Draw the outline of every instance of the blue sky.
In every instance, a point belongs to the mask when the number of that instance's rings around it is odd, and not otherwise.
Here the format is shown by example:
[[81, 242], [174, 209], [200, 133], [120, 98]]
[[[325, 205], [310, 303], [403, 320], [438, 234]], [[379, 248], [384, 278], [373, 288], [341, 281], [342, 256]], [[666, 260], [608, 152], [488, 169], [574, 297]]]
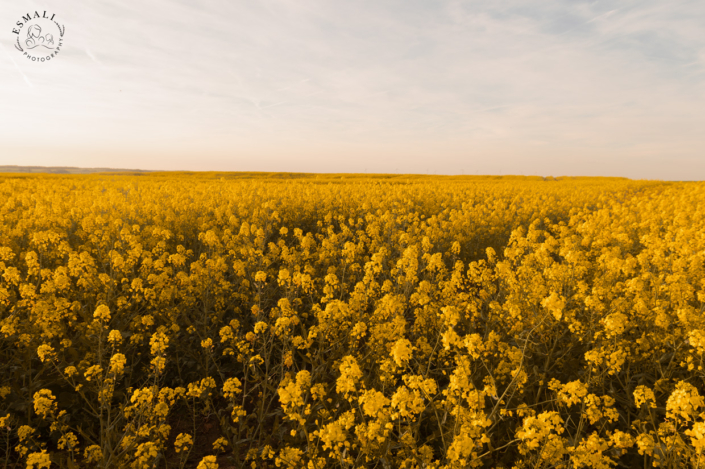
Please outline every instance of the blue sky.
[[[138, 2], [54, 0], [49, 4], [22, 0], [0, 3], [0, 164], [166, 169], [473, 174], [600, 175], [655, 179], [705, 180], [705, 1], [384, 1], [279, 0], [255, 1], [163, 1]], [[14, 21], [33, 10], [50, 10], [66, 28], [63, 51], [49, 63], [29, 63], [14, 47]]]

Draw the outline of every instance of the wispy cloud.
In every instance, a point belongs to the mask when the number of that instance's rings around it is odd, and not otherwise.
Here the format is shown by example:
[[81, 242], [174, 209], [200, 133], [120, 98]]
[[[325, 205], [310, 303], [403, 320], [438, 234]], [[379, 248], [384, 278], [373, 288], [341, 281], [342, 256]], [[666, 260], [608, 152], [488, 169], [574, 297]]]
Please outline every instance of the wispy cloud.
[[31, 89], [33, 86], [29, 79], [18, 65], [15, 60], [13, 56], [6, 50], [4, 45], [0, 43], [0, 47], [2, 47], [5, 54], [12, 64], [22, 77], [26, 84], [27, 84]]
[[98, 60], [88, 48], [86, 48], [85, 51], [89, 58], [95, 63], [101, 66], [101, 67], [105, 67], [102, 62]]

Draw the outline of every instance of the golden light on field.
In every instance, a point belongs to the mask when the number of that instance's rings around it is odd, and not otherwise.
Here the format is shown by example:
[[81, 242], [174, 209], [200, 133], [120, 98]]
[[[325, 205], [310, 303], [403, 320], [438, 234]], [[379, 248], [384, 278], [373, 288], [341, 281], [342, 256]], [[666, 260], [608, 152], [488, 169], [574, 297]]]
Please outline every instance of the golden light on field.
[[705, 274], [705, 185], [592, 178], [455, 177], [273, 174], [161, 174], [154, 175], [0, 176], [0, 458], [21, 468], [76, 467], [318, 468], [613, 467], [702, 467], [705, 462], [705, 371]]

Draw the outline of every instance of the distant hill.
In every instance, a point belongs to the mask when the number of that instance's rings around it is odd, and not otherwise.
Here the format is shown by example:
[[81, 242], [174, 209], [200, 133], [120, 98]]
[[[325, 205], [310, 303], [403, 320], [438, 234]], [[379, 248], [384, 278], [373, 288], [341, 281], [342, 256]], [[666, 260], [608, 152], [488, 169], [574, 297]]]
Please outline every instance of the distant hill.
[[144, 173], [153, 172], [153, 171], [130, 169], [102, 168], [90, 168], [68, 167], [56, 167], [32, 166], [0, 165], [0, 173], [38, 173], [61, 174], [85, 174], [111, 172], [131, 172]]
[[111, 173], [115, 175], [132, 176], [144, 176], [160, 178], [169, 178], [180, 177], [204, 179], [234, 180], [241, 179], [288, 180], [311, 180], [315, 183], [336, 183], [369, 180], [387, 181], [393, 183], [410, 183], [416, 181], [442, 180], [469, 181], [486, 183], [515, 181], [574, 182], [587, 184], [602, 183], [608, 180], [619, 181], [626, 181], [630, 179], [624, 177], [578, 176], [570, 176], [546, 177], [534, 175], [446, 175], [412, 174], [358, 173], [311, 173], [279, 172], [235, 171], [178, 171], [123, 169], [119, 168], [91, 168], [0, 165], [0, 173], [14, 173], [19, 175], [5, 177], [26, 177], [19, 174], [29, 174], [79, 175], [86, 174]]

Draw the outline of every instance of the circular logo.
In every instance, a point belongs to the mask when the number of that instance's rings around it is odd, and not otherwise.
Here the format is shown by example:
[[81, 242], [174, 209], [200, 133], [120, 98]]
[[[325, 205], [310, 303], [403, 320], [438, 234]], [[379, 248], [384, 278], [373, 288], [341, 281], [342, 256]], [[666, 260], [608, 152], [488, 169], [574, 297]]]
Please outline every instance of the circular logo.
[[35, 11], [22, 16], [12, 29], [12, 33], [16, 36], [15, 48], [21, 52], [29, 60], [36, 62], [43, 62], [51, 60], [60, 52], [63, 45], [63, 39], [65, 31], [65, 27], [56, 21], [56, 14], [52, 13]]

